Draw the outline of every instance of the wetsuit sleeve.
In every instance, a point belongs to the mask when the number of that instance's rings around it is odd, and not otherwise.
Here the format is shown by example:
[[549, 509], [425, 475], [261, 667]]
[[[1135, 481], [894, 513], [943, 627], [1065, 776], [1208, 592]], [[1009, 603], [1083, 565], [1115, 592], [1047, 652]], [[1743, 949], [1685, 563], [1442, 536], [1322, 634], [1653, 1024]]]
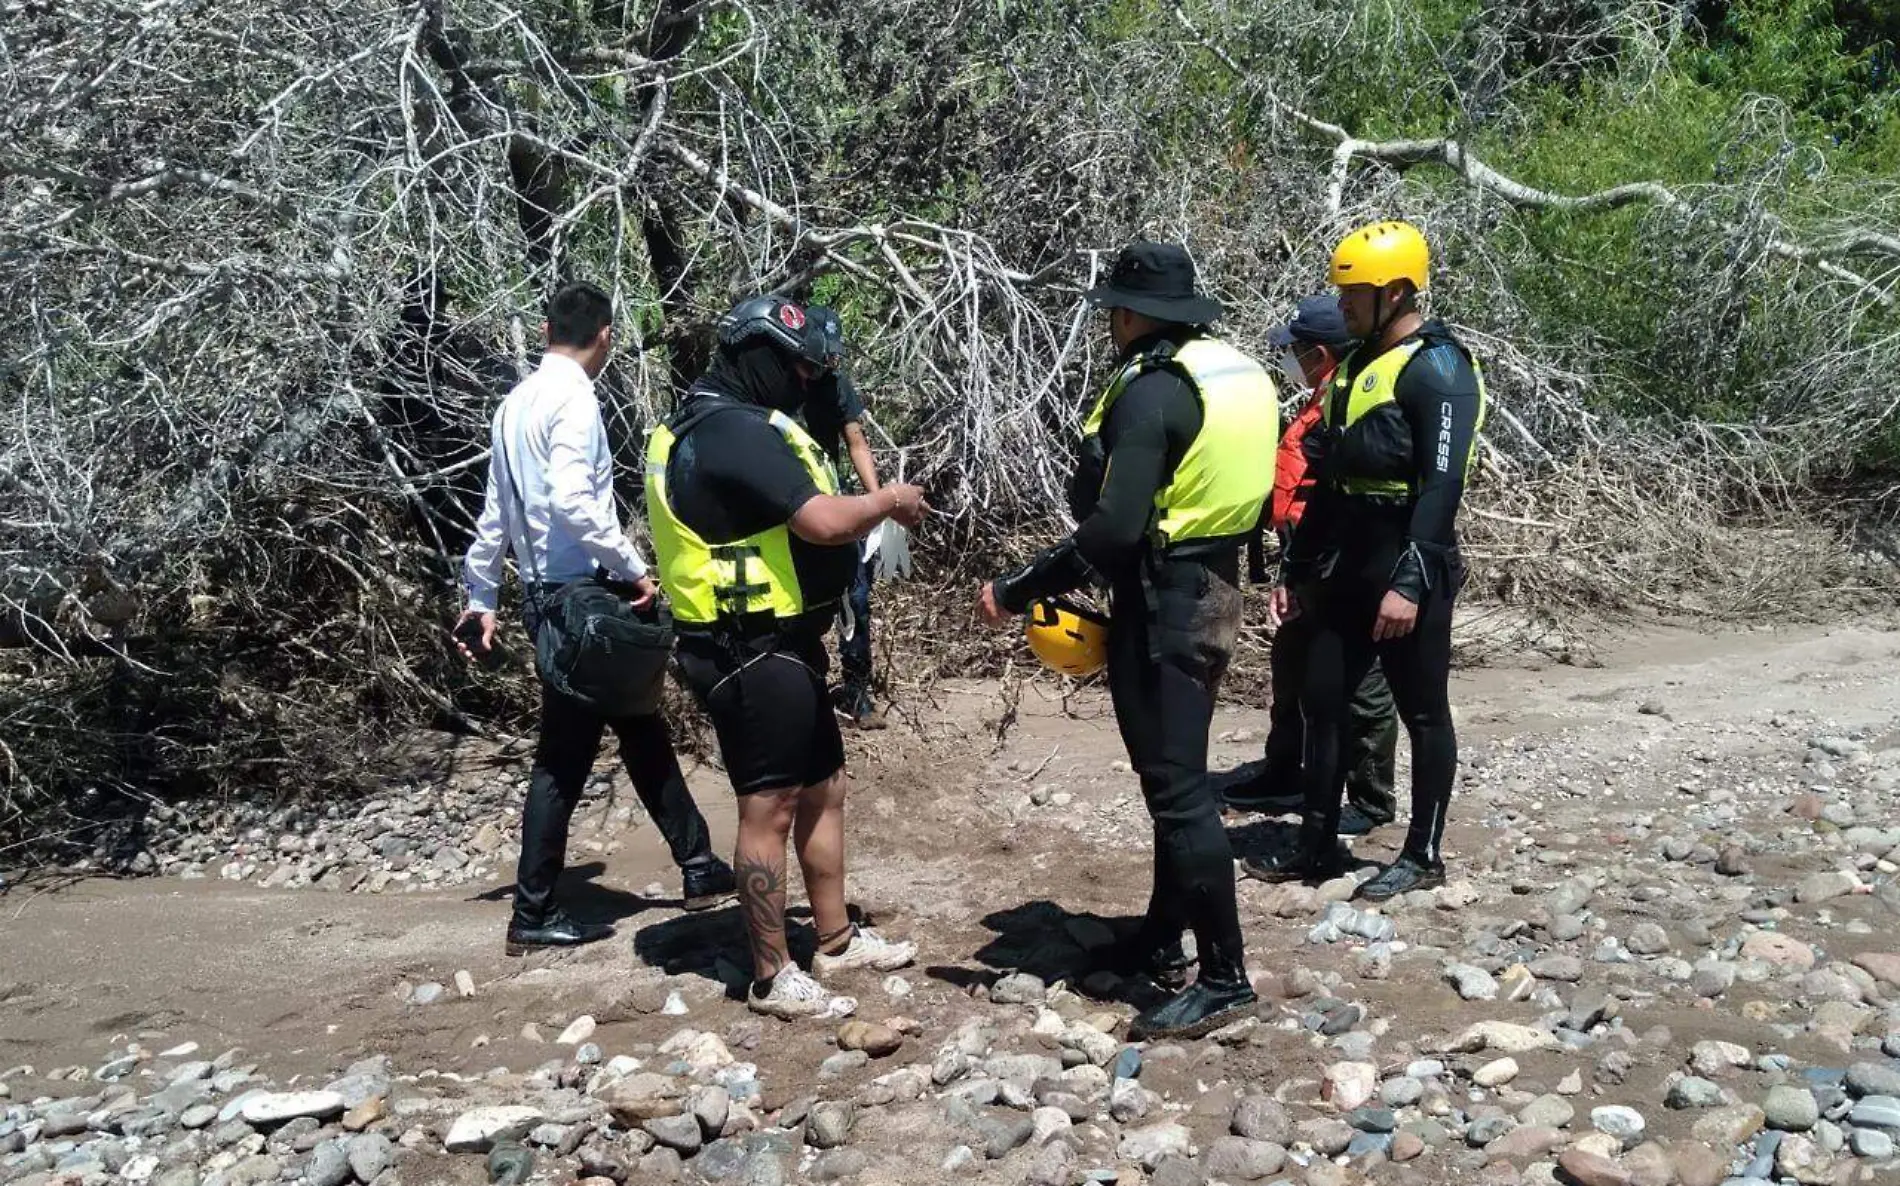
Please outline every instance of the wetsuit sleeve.
[[1096, 573], [1111, 574], [1133, 563], [1145, 541], [1157, 493], [1168, 481], [1200, 426], [1202, 412], [1187, 382], [1171, 372], [1158, 371], [1140, 377], [1120, 396], [1108, 415], [1101, 434], [1108, 458], [1101, 491], [1072, 536], [1037, 556], [1027, 567], [997, 581], [998, 604], [1012, 612], [1022, 612], [1032, 600], [1074, 590]]
[[1102, 431], [1107, 460], [1102, 489], [1091, 512], [1080, 523], [1075, 534], [1077, 550], [1098, 571], [1112, 574], [1136, 560], [1145, 542], [1155, 511], [1155, 495], [1172, 480], [1173, 472], [1201, 427], [1201, 410], [1188, 382], [1170, 371], [1156, 371], [1143, 375], [1130, 385], [1112, 408]]
[[1264, 584], [1270, 581], [1265, 559], [1264, 537], [1267, 530], [1270, 512], [1266, 504], [1261, 511], [1247, 537], [1246, 548], [1248, 579], [1252, 584]]
[[1320, 483], [1310, 490], [1300, 518], [1290, 531], [1281, 563], [1280, 584], [1299, 585], [1315, 579], [1326, 541], [1332, 538], [1333, 525], [1338, 514], [1338, 496], [1332, 489]]
[[1456, 542], [1455, 525], [1464, 487], [1465, 465], [1477, 431], [1480, 403], [1476, 373], [1467, 355], [1456, 345], [1443, 341], [1430, 344], [1411, 361], [1400, 378], [1394, 395], [1411, 428], [1418, 495], [1408, 531], [1408, 545], [1394, 569], [1389, 587], [1414, 602], [1446, 577], [1446, 556]]
[[1041, 552], [1021, 569], [996, 579], [995, 594], [1000, 607], [1012, 613], [1025, 613], [1032, 602], [1072, 591], [1093, 580], [1095, 575], [1076, 549], [1074, 536], [1069, 536]]

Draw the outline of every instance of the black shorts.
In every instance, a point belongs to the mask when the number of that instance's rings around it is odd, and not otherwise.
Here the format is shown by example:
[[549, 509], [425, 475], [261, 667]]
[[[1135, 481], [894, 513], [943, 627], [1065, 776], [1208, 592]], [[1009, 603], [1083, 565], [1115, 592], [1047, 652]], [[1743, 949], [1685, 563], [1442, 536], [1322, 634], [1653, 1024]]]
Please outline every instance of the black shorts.
[[677, 653], [684, 681], [711, 718], [731, 783], [737, 796], [823, 783], [844, 767], [843, 737], [825, 687], [826, 660], [822, 638], [777, 644], [763, 653], [746, 647], [735, 648], [713, 637], [682, 633]]

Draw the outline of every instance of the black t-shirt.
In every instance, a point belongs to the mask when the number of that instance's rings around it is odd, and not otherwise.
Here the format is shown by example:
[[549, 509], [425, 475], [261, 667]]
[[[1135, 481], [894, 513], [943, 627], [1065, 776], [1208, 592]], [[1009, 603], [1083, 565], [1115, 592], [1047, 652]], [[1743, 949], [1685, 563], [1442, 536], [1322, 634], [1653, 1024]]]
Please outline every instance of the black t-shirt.
[[[758, 408], [720, 398], [724, 407], [687, 426], [686, 435], [676, 443], [668, 465], [667, 486], [672, 507], [681, 522], [710, 544], [725, 544], [786, 523], [820, 491], [791, 447]], [[856, 545], [822, 546], [791, 535], [792, 556], [807, 603], [816, 604], [833, 601], [848, 588], [856, 571]]]
[[841, 372], [830, 372], [811, 384], [804, 409], [804, 418], [808, 430], [835, 468], [839, 465], [843, 432], [846, 424], [862, 421], [866, 407], [850, 378]]

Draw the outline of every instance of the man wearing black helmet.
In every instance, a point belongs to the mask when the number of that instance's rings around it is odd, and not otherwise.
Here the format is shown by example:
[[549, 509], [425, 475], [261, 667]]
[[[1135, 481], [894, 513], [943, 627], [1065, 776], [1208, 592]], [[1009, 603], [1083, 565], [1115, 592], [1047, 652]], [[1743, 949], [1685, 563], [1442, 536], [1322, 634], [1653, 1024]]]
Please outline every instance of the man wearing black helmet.
[[[1132, 1040], [1198, 1037], [1250, 1013], [1256, 997], [1247, 978], [1229, 842], [1205, 762], [1215, 696], [1234, 645], [1240, 621], [1239, 551], [1272, 487], [1278, 420], [1277, 392], [1263, 368], [1207, 331], [1222, 306], [1196, 291], [1194, 264], [1180, 246], [1138, 241], [1121, 251], [1107, 283], [1087, 292], [1088, 301], [1105, 311], [1118, 358], [1114, 376], [1085, 423], [1083, 450], [1070, 494], [1077, 530], [1021, 570], [982, 586], [978, 612], [995, 625], [1040, 599], [1070, 591], [1099, 574], [1113, 590], [1107, 642], [1108, 681], [1116, 718], [1154, 825], [1154, 870], [1148, 906], [1140, 928], [1105, 959], [1106, 970], [1153, 983], [1173, 995], [1137, 1015], [1128, 1032]], [[1188, 985], [1182, 934], [1189, 927], [1196, 936], [1200, 975]]]
[[823, 367], [823, 344], [800, 305], [772, 296], [743, 301], [720, 321], [716, 359], [674, 415], [652, 432], [647, 453], [646, 500], [660, 572], [678, 630], [680, 671], [713, 723], [729, 778], [740, 801], [735, 867], [754, 968], [748, 1007], [783, 1019], [850, 1012], [852, 1001], [835, 997], [789, 958], [785, 928], [787, 840], [795, 844], [818, 935], [812, 970], [820, 976], [853, 968], [894, 969], [914, 959], [915, 944], [888, 940], [849, 921], [844, 886], [844, 754], [839, 725], [826, 697], [824, 636], [856, 569], [858, 541], [888, 517], [915, 526], [929, 510], [918, 488], [895, 484], [855, 498], [837, 495], [835, 474], [815, 442], [793, 419]]

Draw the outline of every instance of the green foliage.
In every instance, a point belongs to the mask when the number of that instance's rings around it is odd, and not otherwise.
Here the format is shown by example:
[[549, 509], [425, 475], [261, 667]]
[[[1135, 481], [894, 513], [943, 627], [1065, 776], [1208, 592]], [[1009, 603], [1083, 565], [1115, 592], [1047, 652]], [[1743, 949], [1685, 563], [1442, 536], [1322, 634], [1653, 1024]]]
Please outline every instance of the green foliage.
[[1314, 107], [1333, 121], [1368, 139], [1442, 135], [1457, 130], [1461, 122], [1454, 89], [1448, 84], [1445, 63], [1460, 34], [1479, 12], [1478, 0], [1420, 0], [1416, 4], [1363, 5], [1344, 42], [1337, 42], [1324, 30], [1308, 26], [1308, 36], [1286, 48], [1303, 73], [1315, 81]]
[[[1314, 144], [1289, 130], [1258, 82], [1271, 74], [1274, 95], [1368, 139], [1458, 136], [1513, 179], [1559, 194], [1584, 194], [1635, 181], [1659, 181], [1685, 198], [1680, 211], [1641, 203], [1610, 211], [1449, 218], [1439, 259], [1454, 267], [1464, 246], [1508, 265], [1496, 280], [1449, 277], [1440, 298], [1489, 307], [1502, 296], [1522, 338], [1555, 349], [1603, 410], [1747, 424], [1816, 395], [1804, 387], [1808, 357], [1894, 333], [1893, 314], [1873, 312], [1844, 323], [1792, 309], [1808, 291], [1824, 309], [1844, 291], [1811, 270], [1761, 253], [1768, 230], [1811, 243], [1860, 210], [1892, 212], [1894, 161], [1900, 160], [1900, 86], [1892, 40], [1900, 21], [1885, 5], [1826, 0], [1747, 0], [1683, 6], [1621, 0], [1422, 0], [1400, 5], [1336, 0], [1295, 21], [1275, 6], [1192, 0], [1179, 6], [1198, 31], [1246, 67], [1238, 76], [1207, 53], [1182, 55], [1167, 48], [1192, 43], [1171, 2], [1108, 0], [1060, 6], [993, 0], [937, 27], [817, 19], [811, 52], [797, 54], [796, 83], [812, 104], [828, 198], [871, 219], [905, 213], [988, 230], [1009, 256], [1033, 265], [1063, 246], [1151, 214], [1159, 193], [1183, 193], [1199, 216], [1223, 219], [1274, 190], [1257, 182], [1279, 154], [1314, 155]], [[1061, 126], [1060, 108], [1034, 96], [1105, 94], [1123, 111], [1128, 139]], [[1448, 170], [1412, 169], [1393, 196], [1422, 209], [1483, 207]], [[1274, 215], [1296, 243], [1310, 234], [1314, 210], [1274, 196]], [[852, 320], [875, 315], [881, 298], [841, 284], [833, 298]], [[1876, 433], [1843, 467], [1895, 459], [1894, 433]], [[822, 18], [848, 14], [836, 1], [814, 6]]]
[[1815, 133], [1837, 144], [1849, 144], [1869, 134], [1879, 135], [1895, 116], [1900, 90], [1894, 86], [1892, 46], [1875, 43], [1856, 47], [1850, 39], [1850, 28], [1837, 21], [1834, 0], [1742, 0], [1729, 6], [1723, 20], [1711, 30], [1709, 47], [1691, 55], [1687, 65], [1694, 78], [1718, 94], [1759, 93], [1781, 98], [1807, 122]]
[[[1492, 121], [1467, 90], [1464, 112], [1449, 115], [1446, 102], [1380, 107], [1378, 89], [1356, 77], [1324, 93], [1360, 135], [1464, 135], [1482, 155], [1519, 181], [1560, 194], [1584, 194], [1635, 181], [1658, 180], [1685, 196], [1692, 208], [1686, 215], [1643, 205], [1593, 214], [1526, 213], [1512, 222], [1525, 247], [1504, 286], [1531, 321], [1527, 337], [1572, 343], [1569, 363], [1592, 378], [1592, 397], [1605, 409], [1737, 423], [1756, 421], [1799, 386], [1806, 360], [1819, 352], [1868, 343], [1895, 331], [1895, 315], [1875, 311], [1843, 331], [1785, 313], [1788, 292], [1819, 285], [1814, 273], [1777, 261], [1733, 271], [1736, 254], [1760, 250], [1741, 211], [1708, 184], [1753, 186], [1768, 194], [1776, 223], [1798, 236], [1855, 213], [1858, 193], [1883, 193], [1888, 227], [1895, 160], [1900, 159], [1900, 92], [1889, 28], [1865, 10], [1818, 0], [1737, 0], [1700, 33], [1674, 43], [1654, 70], [1627, 31], [1602, 41], [1614, 49], [1574, 70], [1553, 70], [1542, 51], [1513, 42], [1493, 57], [1518, 77], [1490, 80], [1494, 91], [1511, 95], [1511, 118]], [[1369, 78], [1432, 76], [1436, 47], [1454, 40], [1467, 47], [1536, 35], [1540, 27], [1632, 29], [1596, 0], [1553, 0], [1528, 23], [1487, 5], [1440, 0], [1414, 8], [1407, 34], [1368, 35], [1377, 52]], [[1841, 457], [1843, 467], [1900, 462], [1900, 435], [1892, 427], [1868, 437], [1859, 455]], [[1692, 317], [1682, 311], [1697, 288], [1730, 283], [1717, 315]], [[1440, 169], [1417, 174], [1416, 182], [1446, 196], [1460, 185]]]

